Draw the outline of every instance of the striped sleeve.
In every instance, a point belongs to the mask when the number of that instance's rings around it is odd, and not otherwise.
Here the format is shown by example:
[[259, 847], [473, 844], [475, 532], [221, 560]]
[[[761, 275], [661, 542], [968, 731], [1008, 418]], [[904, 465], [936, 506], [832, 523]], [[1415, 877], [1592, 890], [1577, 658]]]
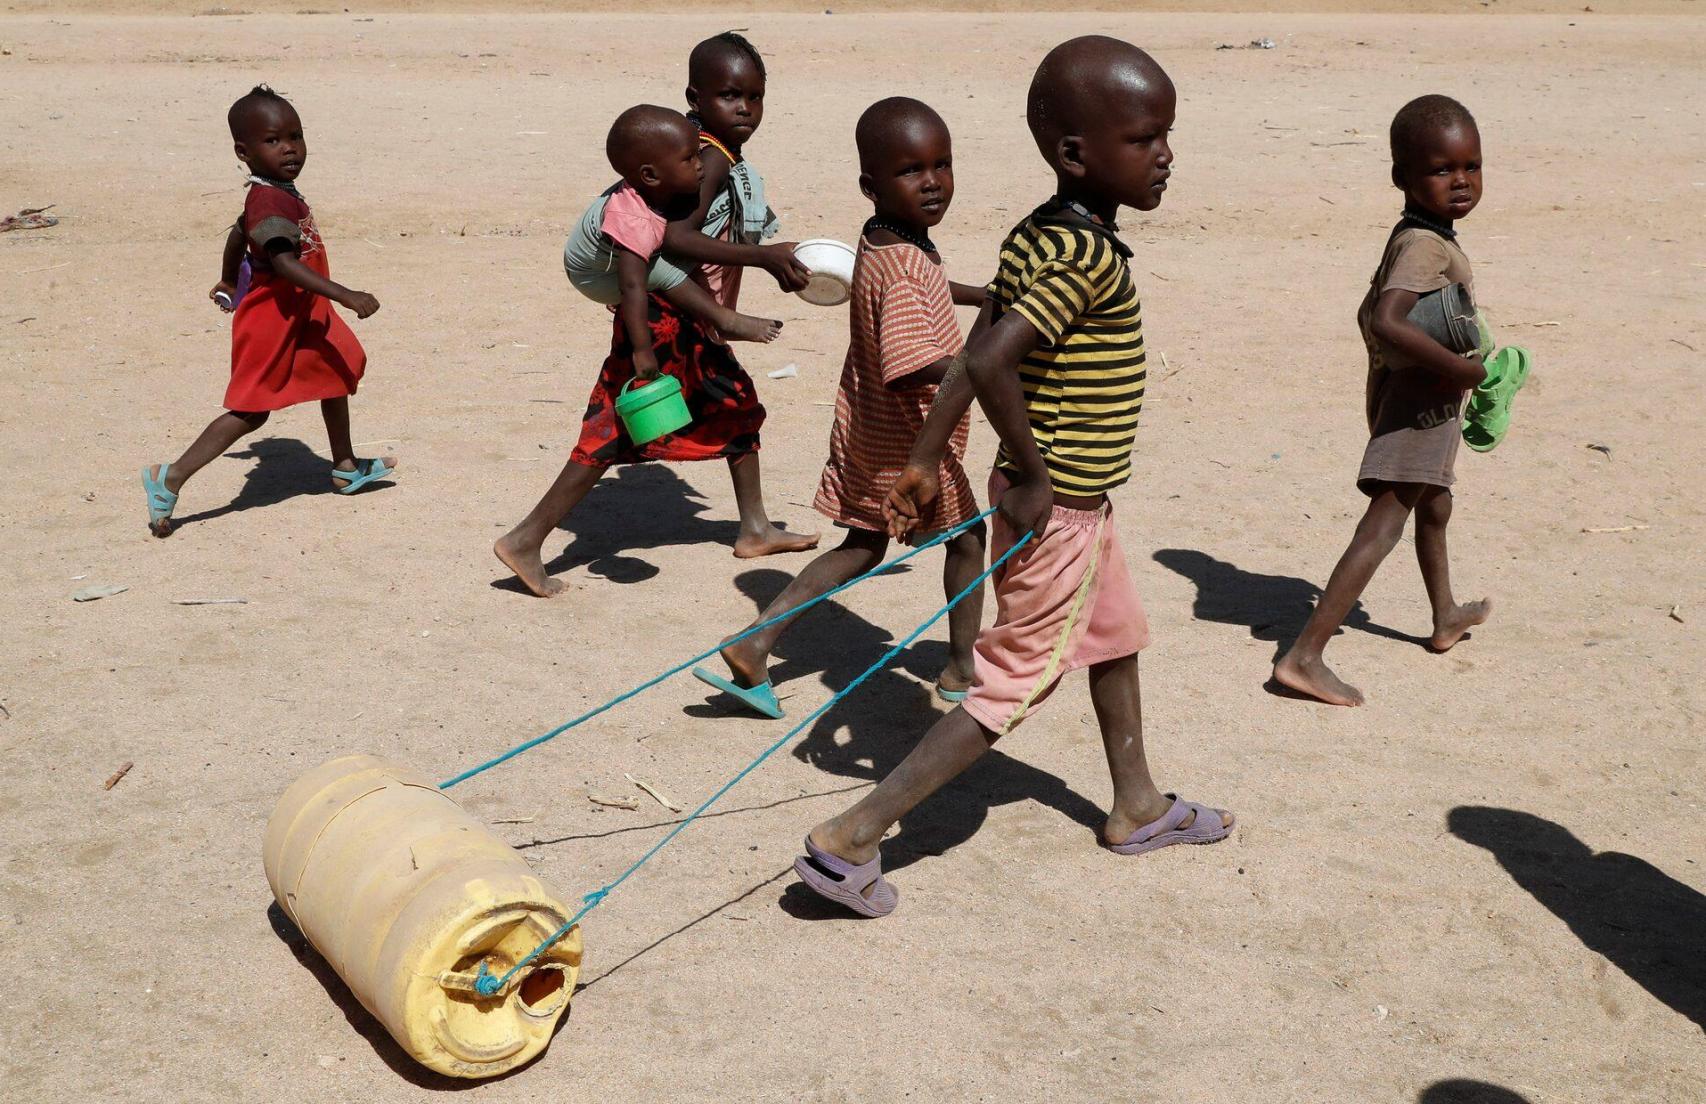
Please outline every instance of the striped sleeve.
[[953, 356], [956, 351], [943, 345], [928, 298], [928, 292], [914, 277], [903, 271], [885, 273], [877, 305], [876, 346], [883, 383], [889, 386], [942, 359]]
[[1111, 274], [1117, 270], [1118, 256], [1098, 234], [1069, 232], [1054, 236], [1054, 256], [1037, 265], [1029, 286], [1011, 307], [1029, 322], [1039, 333], [1039, 346], [1048, 347], [1057, 344], [1065, 332], [1098, 301]]

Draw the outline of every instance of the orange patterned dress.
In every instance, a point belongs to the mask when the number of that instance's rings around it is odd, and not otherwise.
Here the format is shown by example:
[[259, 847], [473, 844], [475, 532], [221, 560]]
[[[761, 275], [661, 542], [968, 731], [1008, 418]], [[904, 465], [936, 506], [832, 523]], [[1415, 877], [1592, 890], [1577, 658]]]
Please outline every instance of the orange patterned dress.
[[[946, 275], [940, 264], [913, 244], [875, 245], [863, 237], [859, 244], [850, 303], [850, 340], [838, 391], [829, 455], [813, 505], [838, 525], [877, 531], [885, 530], [882, 507], [888, 491], [904, 466], [938, 389], [934, 384], [896, 388], [894, 384], [938, 361], [955, 356], [964, 348]], [[963, 466], [970, 411], [954, 431], [939, 472], [941, 492], [920, 523], [921, 532], [941, 532], [970, 520], [978, 513], [976, 498]]]

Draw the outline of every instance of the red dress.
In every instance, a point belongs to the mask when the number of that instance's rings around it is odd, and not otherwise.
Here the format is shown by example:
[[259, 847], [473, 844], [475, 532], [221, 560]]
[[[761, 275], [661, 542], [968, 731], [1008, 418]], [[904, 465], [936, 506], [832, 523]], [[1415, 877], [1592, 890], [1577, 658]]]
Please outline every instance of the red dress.
[[223, 403], [228, 410], [249, 413], [277, 410], [299, 403], [354, 395], [365, 368], [365, 352], [349, 327], [336, 313], [330, 300], [292, 285], [274, 273], [266, 244], [281, 237], [296, 244], [300, 261], [312, 271], [329, 278], [327, 255], [307, 203], [290, 190], [256, 182], [250, 187], [241, 221], [252, 272], [250, 289], [240, 302], [233, 318], [231, 379]]
[[635, 378], [633, 347], [619, 311], [614, 314], [611, 350], [592, 389], [572, 458], [575, 463], [598, 468], [649, 461], [695, 461], [738, 457], [758, 451], [766, 410], [757, 398], [755, 385], [728, 347], [714, 340], [709, 326], [689, 316], [658, 294], [649, 294], [647, 307], [651, 347], [662, 372], [679, 380], [692, 420], [685, 428], [636, 447], [613, 407], [626, 384]]

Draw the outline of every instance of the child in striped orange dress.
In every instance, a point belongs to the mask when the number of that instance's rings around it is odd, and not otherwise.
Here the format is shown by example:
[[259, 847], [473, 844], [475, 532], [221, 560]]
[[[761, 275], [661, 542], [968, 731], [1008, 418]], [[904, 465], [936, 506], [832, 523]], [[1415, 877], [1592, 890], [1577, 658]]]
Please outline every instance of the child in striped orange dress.
[[[764, 621], [828, 592], [882, 562], [889, 540], [883, 507], [889, 488], [908, 463], [912, 447], [942, 380], [964, 346], [952, 307], [983, 303], [984, 287], [950, 283], [928, 232], [945, 214], [954, 192], [950, 135], [940, 115], [919, 101], [898, 97], [880, 101], [865, 112], [857, 126], [861, 189], [876, 208], [860, 239], [850, 303], [850, 341], [839, 388], [829, 454], [814, 506], [847, 532], [840, 546], [817, 557], [758, 617]], [[722, 648], [733, 680], [696, 667], [694, 675], [768, 717], [783, 716], [767, 673], [768, 656], [791, 618]], [[969, 426], [969, 411], [957, 426], [936, 475], [941, 489], [919, 531], [941, 533], [964, 524], [978, 515], [977, 501], [962, 463]], [[981, 590], [959, 603], [950, 614], [950, 661], [937, 682], [937, 694], [946, 701], [962, 701], [972, 681], [973, 645], [981, 619]], [[944, 589], [950, 598], [974, 582], [984, 565], [985, 528], [980, 521], [946, 542]]]

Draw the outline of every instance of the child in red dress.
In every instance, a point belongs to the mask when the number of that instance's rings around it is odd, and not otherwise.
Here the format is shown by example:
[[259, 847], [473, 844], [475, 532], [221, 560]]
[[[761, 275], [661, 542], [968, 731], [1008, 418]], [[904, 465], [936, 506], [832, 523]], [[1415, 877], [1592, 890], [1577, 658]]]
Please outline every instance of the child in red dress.
[[[908, 463], [940, 383], [963, 346], [953, 306], [982, 306], [985, 288], [950, 282], [928, 233], [945, 215], [954, 192], [951, 143], [947, 126], [936, 112], [918, 100], [896, 97], [874, 103], [860, 118], [855, 133], [860, 162], [860, 186], [876, 210], [860, 239], [849, 310], [850, 340], [838, 393], [828, 457], [814, 505], [847, 533], [840, 546], [816, 557], [759, 616], [758, 622], [778, 617], [874, 568], [886, 554], [889, 538], [883, 507], [889, 490]], [[700, 667], [693, 674], [764, 716], [783, 716], [767, 671], [769, 656], [791, 618], [724, 646], [721, 654], [733, 681]], [[937, 494], [920, 520], [921, 533], [943, 532], [973, 521], [979, 509], [962, 461], [969, 427], [969, 410], [957, 422], [934, 475]], [[956, 605], [949, 618], [950, 661], [937, 681], [937, 695], [949, 703], [964, 700], [973, 677], [973, 644], [981, 621], [981, 588]], [[950, 599], [971, 584], [982, 571], [986, 532], [980, 521], [946, 542], [943, 588]]]
[[[365, 368], [366, 355], [352, 331], [331, 307], [335, 301], [365, 319], [380, 307], [374, 296], [331, 281], [325, 249], [308, 205], [294, 186], [307, 155], [300, 119], [290, 103], [262, 84], [234, 102], [227, 116], [237, 156], [251, 171], [245, 209], [228, 236], [221, 279], [208, 294], [226, 310], [234, 309], [231, 378], [225, 397], [226, 412], [214, 419], [178, 460], [142, 469], [151, 529], [160, 538], [172, 533], [172, 513], [182, 487], [195, 473], [242, 437], [265, 424], [271, 411], [316, 399], [320, 402], [332, 454], [332, 481], [338, 493], [348, 494], [393, 474], [396, 457], [356, 460], [350, 438], [348, 396], [355, 393]], [[246, 294], [238, 294], [238, 267], [246, 252], [252, 282]]]

